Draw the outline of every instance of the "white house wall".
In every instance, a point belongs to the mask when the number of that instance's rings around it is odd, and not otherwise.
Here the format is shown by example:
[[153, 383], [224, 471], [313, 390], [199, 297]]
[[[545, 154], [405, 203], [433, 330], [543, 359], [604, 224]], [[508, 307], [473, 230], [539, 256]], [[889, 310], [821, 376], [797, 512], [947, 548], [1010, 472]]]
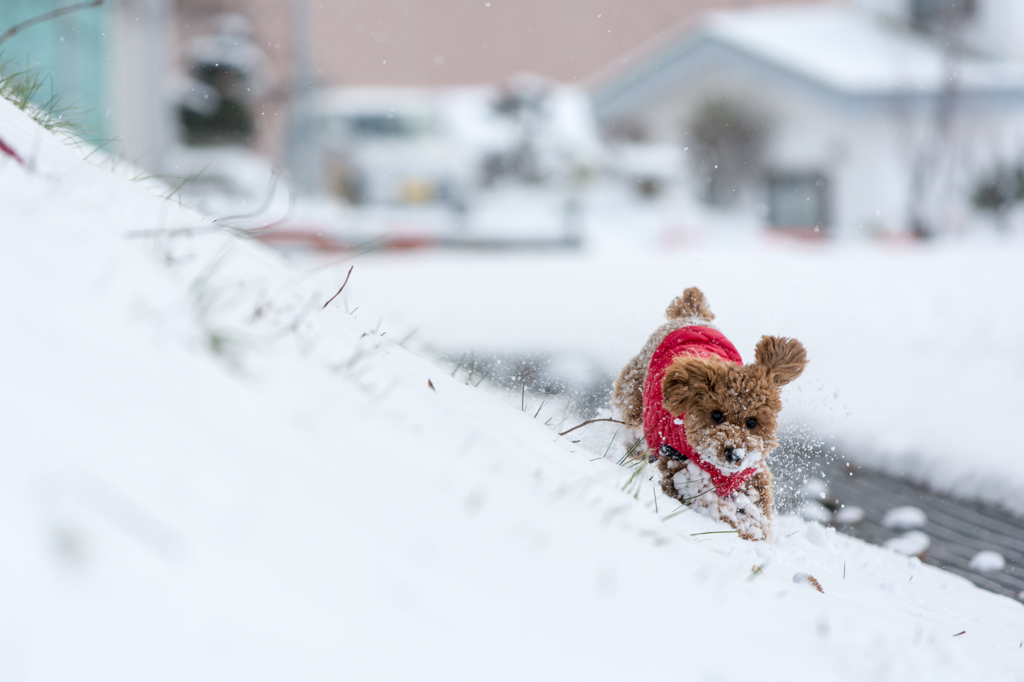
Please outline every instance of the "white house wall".
[[662, 94], [661, 98], [639, 110], [631, 119], [643, 126], [654, 141], [675, 143], [688, 146], [684, 133], [703, 103], [723, 97], [744, 105], [748, 110], [762, 113], [770, 131], [764, 161], [768, 168], [785, 172], [823, 172], [829, 179], [831, 226], [838, 235], [853, 235], [858, 232], [900, 228], [906, 223], [908, 170], [912, 153], [892, 118], [871, 110], [844, 110], [832, 96], [813, 96], [802, 90], [795, 92], [784, 84], [730, 68], [703, 69], [701, 74]]
[[[694, 52], [688, 66], [672, 74], [650, 78], [657, 86], [636, 87], [629, 95], [610, 100], [603, 122], [626, 121], [639, 125], [653, 141], [688, 145], [685, 134], [701, 105], [712, 99], [727, 98], [763, 115], [771, 130], [764, 161], [769, 169], [785, 172], [823, 172], [829, 179], [831, 227], [837, 236], [873, 235], [882, 232], [902, 232], [911, 227], [915, 166], [923, 167], [927, 181], [916, 213], [934, 229], [958, 231], [970, 217], [969, 195], [979, 176], [1000, 157], [1013, 161], [1020, 160], [1024, 151], [1024, 101], [1005, 96], [963, 95], [954, 104], [953, 122], [948, 134], [937, 134], [934, 98], [850, 96], [773, 70], [771, 66], [710, 49]], [[749, 204], [765, 200], [754, 196]], [[691, 177], [695, 189], [699, 179]]]

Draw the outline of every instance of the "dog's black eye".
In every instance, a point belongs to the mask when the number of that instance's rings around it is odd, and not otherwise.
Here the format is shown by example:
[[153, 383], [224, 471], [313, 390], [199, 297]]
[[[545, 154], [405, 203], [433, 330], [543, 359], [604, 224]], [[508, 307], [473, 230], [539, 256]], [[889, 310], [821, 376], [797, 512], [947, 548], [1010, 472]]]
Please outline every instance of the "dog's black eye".
[[712, 420], [717, 424], [721, 424], [724, 420], [724, 416], [722, 412], [718, 410], [714, 410], [716, 411], [712, 411], [711, 416]]
[[751, 417], [746, 420], [746, 426], [750, 429], [754, 429], [757, 425], [757, 421], [756, 419]]

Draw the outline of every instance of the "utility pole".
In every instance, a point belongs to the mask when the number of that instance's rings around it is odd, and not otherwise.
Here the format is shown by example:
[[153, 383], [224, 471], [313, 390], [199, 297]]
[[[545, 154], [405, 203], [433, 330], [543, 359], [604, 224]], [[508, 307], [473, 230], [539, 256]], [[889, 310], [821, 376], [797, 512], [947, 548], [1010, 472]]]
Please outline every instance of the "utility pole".
[[172, 72], [168, 55], [168, 33], [172, 28], [172, 17], [168, 0], [149, 0], [146, 30], [146, 38], [148, 53], [147, 76], [151, 90], [149, 97], [151, 134], [150, 139], [150, 160], [147, 165], [162, 171], [166, 168], [168, 150], [173, 141], [175, 127], [169, 93], [166, 85]]
[[291, 76], [288, 161], [294, 187], [300, 194], [316, 194], [321, 188], [321, 173], [319, 147], [313, 120], [314, 89], [316, 78], [313, 51], [313, 21], [311, 0], [289, 0]]

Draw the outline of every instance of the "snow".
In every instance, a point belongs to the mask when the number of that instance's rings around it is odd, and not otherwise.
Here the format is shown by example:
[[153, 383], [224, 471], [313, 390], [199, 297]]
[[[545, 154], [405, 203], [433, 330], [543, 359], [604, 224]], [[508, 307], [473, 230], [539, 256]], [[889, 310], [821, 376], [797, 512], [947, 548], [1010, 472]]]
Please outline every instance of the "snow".
[[827, 498], [829, 491], [827, 483], [823, 480], [819, 479], [809, 479], [803, 484], [801, 491], [806, 498], [817, 498], [823, 500]]
[[969, 566], [972, 570], [980, 572], [995, 572], [1003, 570], [1006, 564], [1004, 557], [996, 551], [984, 550], [977, 553], [970, 561]]
[[890, 539], [885, 542], [884, 546], [900, 554], [907, 556], [922, 556], [930, 547], [931, 543], [930, 536], [920, 531], [912, 530]]
[[828, 523], [832, 518], [832, 514], [829, 509], [818, 503], [810, 500], [800, 507], [800, 513], [801, 517], [808, 521], [813, 521], [821, 523]]
[[902, 506], [891, 509], [884, 515], [882, 523], [884, 527], [896, 530], [909, 530], [922, 528], [927, 524], [927, 517], [925, 512], [918, 508], [911, 506]]
[[374, 325], [381, 317], [401, 334], [416, 328], [419, 339], [457, 359], [462, 354], [576, 352], [590, 357], [613, 379], [663, 320], [665, 306], [687, 286], [699, 286], [707, 297], [718, 326], [749, 362], [758, 338], [767, 333], [797, 338], [807, 347], [809, 363], [802, 377], [783, 389], [781, 428], [812, 434], [842, 457], [969, 499], [983, 499], [1024, 515], [1024, 458], [1013, 444], [1019, 440], [1013, 406], [1024, 404], [1024, 298], [1024, 241], [1019, 236], [996, 239], [979, 234], [928, 244], [864, 243], [795, 244], [668, 203], [619, 211], [598, 203], [591, 208], [588, 247], [580, 251], [533, 254], [369, 254], [322, 272], [332, 282], [338, 282], [351, 263], [356, 267], [346, 295], [361, 307], [356, 316]]
[[[0, 338], [0, 410], [5, 416], [0, 445], [0, 675], [4, 680], [97, 679], [300, 679], [309, 678], [499, 680], [662, 678], [680, 673], [678, 656], [640, 656], [623, 632], [674, 633], [684, 625], [687, 679], [748, 679], [755, 660], [759, 679], [1020, 680], [1021, 603], [980, 590], [959, 577], [792, 517], [778, 517], [774, 542], [744, 542], [697, 513], [655, 507], [653, 482], [644, 481], [635, 498], [620, 489], [630, 472], [556, 435], [538, 418], [457, 380], [393, 342], [392, 327], [345, 313], [344, 298], [361, 308], [369, 290], [360, 265], [341, 298], [323, 307], [340, 285], [322, 286], [309, 273], [292, 271], [259, 245], [205, 229], [208, 223], [137, 181], [123, 164], [57, 140], [0, 100], [0, 139], [31, 158], [36, 172], [0, 159], [0, 269], [10, 284], [0, 289], [6, 331]], [[512, 320], [532, 324], [533, 309], [511, 296], [499, 306]], [[757, 636], [742, 632], [744, 656], [735, 656], [735, 622], [753, 615]], [[793, 584], [795, 573], [813, 574], [824, 595]], [[685, 628], [691, 613], [702, 627]], [[650, 328], [637, 318], [638, 337]]]
[[1016, 62], [984, 57], [972, 54], [949, 61], [937, 45], [905, 28], [889, 24], [868, 13], [852, 7], [820, 6], [816, 7], [772, 7], [719, 13], [709, 21], [704, 33], [840, 91], [861, 95], [881, 95], [905, 92], [934, 94], [940, 92], [952, 72], [956, 73], [958, 89], [1015, 93], [1024, 85], [1024, 66]]
[[[672, 484], [682, 500], [686, 500], [693, 511], [710, 519], [728, 519], [731, 523], [731, 527], [754, 539], [764, 539], [770, 536], [770, 522], [756, 504], [758, 498], [755, 490], [748, 490], [746, 494], [738, 492], [725, 496], [719, 496], [709, 476], [691, 460], [686, 460], [681, 467], [672, 477]], [[656, 481], [660, 480], [660, 475], [652, 467], [649, 474], [643, 470], [639, 471], [641, 480], [645, 478]], [[754, 496], [752, 500], [748, 495]]]
[[865, 517], [865, 512], [862, 508], [855, 506], [844, 506], [835, 513], [834, 518], [835, 523], [841, 525], [856, 525], [862, 522]]

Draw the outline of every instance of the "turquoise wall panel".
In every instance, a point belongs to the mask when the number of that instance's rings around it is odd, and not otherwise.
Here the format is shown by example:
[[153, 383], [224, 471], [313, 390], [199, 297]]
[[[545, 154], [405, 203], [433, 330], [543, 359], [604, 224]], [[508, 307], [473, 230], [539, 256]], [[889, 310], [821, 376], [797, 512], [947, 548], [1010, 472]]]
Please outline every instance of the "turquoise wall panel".
[[[73, 107], [67, 114], [77, 124], [87, 139], [102, 139], [110, 135], [107, 97], [109, 52], [107, 22], [109, 10], [104, 6], [76, 12], [32, 26], [0, 44], [0, 63], [7, 63], [7, 71], [35, 70], [46, 80], [36, 98], [41, 103], [55, 93], [59, 98], [61, 105]], [[0, 33], [20, 22], [73, 2], [44, 0], [0, 0]]]

